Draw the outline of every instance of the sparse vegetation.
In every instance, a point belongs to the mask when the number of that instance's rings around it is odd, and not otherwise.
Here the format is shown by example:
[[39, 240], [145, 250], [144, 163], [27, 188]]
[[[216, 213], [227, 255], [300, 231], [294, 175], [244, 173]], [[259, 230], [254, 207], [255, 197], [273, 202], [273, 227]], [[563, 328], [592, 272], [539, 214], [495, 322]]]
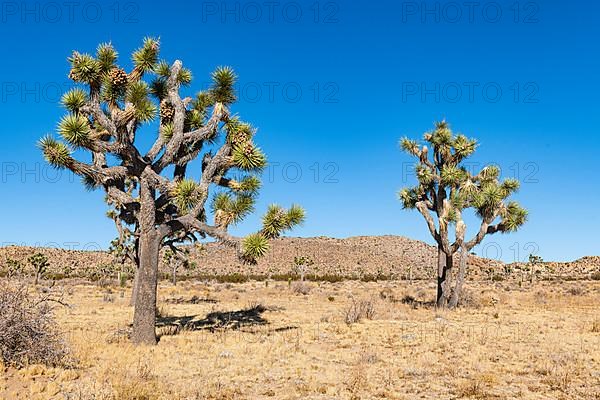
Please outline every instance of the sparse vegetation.
[[23, 263], [19, 261], [9, 258], [6, 262], [6, 275], [8, 278], [12, 278], [19, 277], [22, 275], [24, 270]]
[[369, 299], [365, 299], [357, 300], [352, 298], [351, 302], [348, 306], [344, 311], [344, 322], [349, 325], [359, 322], [364, 319], [373, 319], [375, 313], [375, 309], [373, 301]]
[[35, 280], [35, 284], [37, 285], [46, 272], [49, 265], [48, 258], [43, 254], [38, 252], [29, 257], [28, 260], [29, 264], [32, 266], [34, 273]]
[[0, 359], [4, 365], [22, 367], [28, 364], [42, 364], [50, 366], [69, 366], [72, 362], [69, 349], [54, 319], [52, 306], [54, 301], [49, 297], [35, 296], [29, 293], [26, 285], [14, 285], [4, 282], [0, 282]]
[[300, 276], [300, 281], [304, 283], [306, 274], [310, 267], [314, 265], [314, 261], [310, 257], [306, 256], [298, 256], [294, 258], [294, 272]]

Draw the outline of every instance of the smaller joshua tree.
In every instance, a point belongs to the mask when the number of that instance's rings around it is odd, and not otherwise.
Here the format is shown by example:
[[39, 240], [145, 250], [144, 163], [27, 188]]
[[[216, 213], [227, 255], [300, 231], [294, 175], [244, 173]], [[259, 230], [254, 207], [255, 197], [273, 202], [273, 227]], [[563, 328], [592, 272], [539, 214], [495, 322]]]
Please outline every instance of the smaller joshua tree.
[[35, 275], [35, 285], [37, 285], [40, 279], [46, 272], [49, 265], [48, 260], [46, 256], [40, 253], [36, 253], [28, 258], [28, 262], [32, 265]]
[[164, 264], [170, 268], [171, 272], [171, 280], [173, 285], [176, 285], [177, 281], [177, 272], [180, 267], [182, 267], [186, 269], [190, 269], [192, 265], [189, 260], [189, 256], [190, 252], [189, 249], [181, 249], [172, 245], [171, 248], [166, 250], [163, 255], [163, 260]]
[[314, 261], [310, 257], [306, 256], [296, 256], [298, 257], [294, 257], [294, 268], [296, 273], [300, 276], [300, 280], [303, 282], [305, 281], [305, 277], [307, 272], [310, 267], [314, 265]]
[[[455, 135], [445, 120], [435, 124], [435, 130], [425, 133], [424, 140], [431, 147], [432, 153], [427, 145], [420, 145], [417, 141], [406, 138], [401, 140], [401, 146], [404, 151], [417, 158], [416, 177], [418, 182], [416, 186], [403, 189], [398, 195], [405, 209], [417, 209], [423, 216], [438, 247], [437, 279], [438, 283], [437, 300], [437, 307], [457, 307], [466, 274], [467, 259], [471, 250], [489, 234], [511, 232], [515, 231], [525, 223], [527, 218], [527, 211], [514, 201], [507, 201], [510, 196], [518, 190], [519, 182], [513, 178], [500, 181], [500, 170], [495, 166], [487, 166], [474, 175], [464, 165], [463, 161], [473, 154], [477, 146], [477, 142], [461, 134]], [[466, 237], [466, 225], [463, 219], [463, 213], [470, 209], [482, 220], [478, 231], [469, 241]], [[460, 264], [454, 287], [452, 289], [453, 256], [460, 251]], [[450, 226], [454, 225], [454, 241], [451, 243]]]

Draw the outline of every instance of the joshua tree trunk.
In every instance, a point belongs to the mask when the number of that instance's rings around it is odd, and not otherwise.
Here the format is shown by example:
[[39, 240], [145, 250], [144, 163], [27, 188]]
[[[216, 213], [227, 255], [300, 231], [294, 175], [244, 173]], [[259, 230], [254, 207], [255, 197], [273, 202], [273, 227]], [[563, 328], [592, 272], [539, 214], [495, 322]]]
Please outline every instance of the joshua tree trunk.
[[38, 285], [39, 281], [40, 274], [39, 271], [36, 271], [35, 276], [35, 280], [34, 284], [37, 285]]
[[134, 277], [132, 285], [132, 293], [130, 301], [130, 306], [134, 306], [135, 304], [135, 300], [137, 295], [137, 291], [139, 278], [139, 268], [135, 265]]
[[158, 233], [153, 229], [149, 232], [143, 233], [140, 238], [140, 250], [139, 265], [137, 273], [137, 284], [135, 290], [135, 303], [134, 320], [132, 341], [137, 344], [156, 344], [155, 324], [156, 314], [157, 284], [157, 278], [158, 260], [160, 243]]
[[155, 224], [156, 207], [154, 202], [155, 193], [143, 179], [140, 185], [140, 224], [141, 232], [139, 240], [139, 264], [137, 270], [137, 281], [135, 297], [135, 306], [132, 341], [137, 344], [148, 344], [152, 345], [157, 343], [155, 331], [157, 288], [158, 262], [162, 237]]
[[450, 273], [453, 265], [453, 259], [451, 255], [449, 256], [440, 248], [438, 248], [438, 256], [437, 297], [436, 306], [439, 308], [443, 308], [447, 306], [448, 300], [448, 293], [450, 277]]
[[460, 262], [459, 271], [456, 279], [456, 283], [451, 298], [449, 302], [449, 308], [455, 308], [458, 304], [458, 303], [462, 290], [466, 274], [467, 260], [469, 252], [466, 248], [462, 247], [460, 254]]

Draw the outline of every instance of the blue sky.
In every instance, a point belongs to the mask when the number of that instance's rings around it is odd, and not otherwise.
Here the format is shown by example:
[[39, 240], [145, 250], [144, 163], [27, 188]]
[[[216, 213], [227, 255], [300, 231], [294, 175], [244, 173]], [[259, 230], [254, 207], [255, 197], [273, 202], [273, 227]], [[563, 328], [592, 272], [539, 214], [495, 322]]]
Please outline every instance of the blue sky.
[[0, 243], [87, 248], [106, 247], [116, 231], [104, 214], [103, 194], [86, 192], [77, 179], [46, 167], [34, 143], [46, 133], [52, 133], [64, 112], [58, 104], [59, 95], [68, 87], [66, 57], [74, 50], [93, 52], [99, 42], [112, 41], [121, 54], [122, 64], [129, 66], [129, 55], [146, 35], [161, 37], [162, 57], [170, 61], [179, 57], [194, 74], [193, 91], [203, 88], [212, 70], [219, 65], [231, 65], [239, 75], [240, 101], [233, 110], [260, 128], [257, 139], [272, 163], [265, 173], [257, 214], [236, 229], [241, 235], [257, 228], [259, 215], [271, 201], [286, 205], [296, 201], [306, 207], [309, 219], [292, 235], [344, 237], [358, 235], [397, 234], [432, 242], [420, 214], [403, 210], [396, 198], [397, 189], [413, 183], [408, 173], [412, 161], [398, 150], [397, 141], [402, 136], [420, 137], [437, 120], [446, 118], [455, 130], [480, 139], [480, 147], [472, 162], [481, 167], [490, 161], [501, 166], [504, 177], [518, 177], [524, 182], [516, 198], [531, 212], [528, 224], [516, 234], [488, 237], [475, 252], [506, 261], [523, 260], [533, 251], [548, 260], [569, 260], [599, 252], [595, 202], [599, 197], [597, 153], [600, 148], [600, 135], [593, 119], [598, 110], [600, 29], [596, 22], [600, 6], [593, 2], [526, 1], [520, 2], [394, 2], [290, 1], [273, 2], [206, 1], [202, 2], [75, 2], [2, 2], [0, 24], [2, 54], [0, 94], [3, 144], [0, 148], [3, 216]]

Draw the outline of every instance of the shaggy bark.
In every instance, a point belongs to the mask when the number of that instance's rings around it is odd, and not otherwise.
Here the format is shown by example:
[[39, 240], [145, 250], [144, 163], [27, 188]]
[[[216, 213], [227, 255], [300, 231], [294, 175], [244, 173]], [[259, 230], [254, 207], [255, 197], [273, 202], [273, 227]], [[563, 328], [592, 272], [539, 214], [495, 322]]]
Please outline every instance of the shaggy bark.
[[438, 265], [437, 288], [437, 295], [436, 306], [439, 308], [445, 308], [448, 304], [449, 297], [452, 280], [453, 258], [452, 254], [450, 256], [443, 252], [442, 248], [438, 248]]
[[452, 290], [452, 294], [448, 305], [451, 309], [457, 307], [461, 296], [464, 283], [466, 275], [467, 261], [469, 252], [466, 247], [462, 247], [460, 253], [459, 271], [458, 272], [454, 289]]
[[160, 244], [159, 237], [156, 231], [153, 230], [148, 232], [143, 233], [140, 239], [140, 265], [138, 269], [139, 279], [136, 293], [132, 341], [137, 344], [156, 344], [157, 341], [155, 332], [157, 284], [158, 259]]

